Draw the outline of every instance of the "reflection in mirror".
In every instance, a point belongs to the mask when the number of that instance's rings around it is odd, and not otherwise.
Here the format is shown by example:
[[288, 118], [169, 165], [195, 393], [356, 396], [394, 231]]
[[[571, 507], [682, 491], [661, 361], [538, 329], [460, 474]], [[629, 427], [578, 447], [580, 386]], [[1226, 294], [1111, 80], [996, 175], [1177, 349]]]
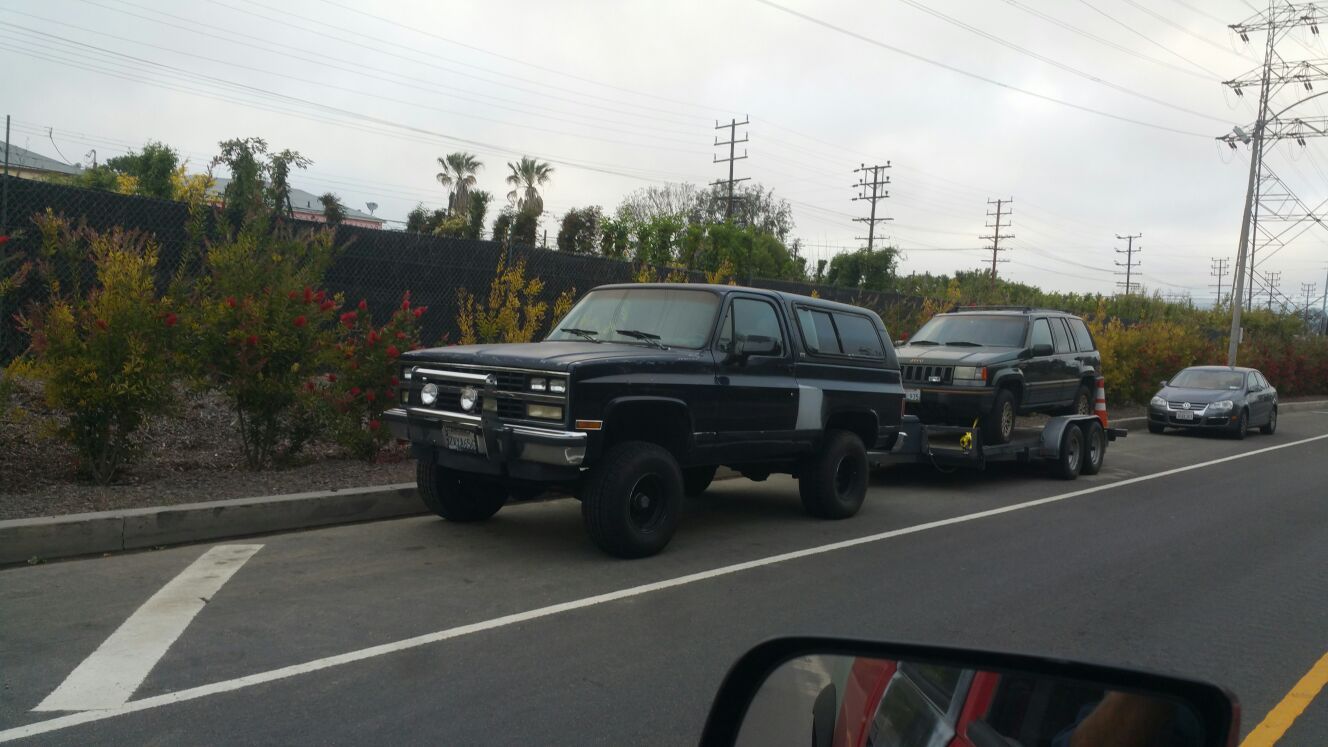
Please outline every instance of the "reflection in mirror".
[[1198, 747], [1206, 741], [1200, 716], [1188, 705], [1164, 695], [1110, 690], [1090, 682], [1053, 678], [1027, 672], [987, 671], [935, 664], [835, 655], [812, 655], [787, 661], [768, 676], [753, 698], [742, 723], [737, 744], [832, 747], [1150, 747], [1165, 745]]

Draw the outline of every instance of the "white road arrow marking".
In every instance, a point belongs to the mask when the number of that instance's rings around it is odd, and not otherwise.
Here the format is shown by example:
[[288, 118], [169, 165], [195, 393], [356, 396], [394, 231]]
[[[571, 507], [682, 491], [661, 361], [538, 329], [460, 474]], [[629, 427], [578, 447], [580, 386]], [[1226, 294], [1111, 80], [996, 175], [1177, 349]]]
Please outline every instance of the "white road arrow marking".
[[184, 631], [192, 620], [230, 577], [264, 545], [220, 545], [209, 550], [152, 596], [122, 624], [49, 695], [33, 711], [81, 711], [114, 709], [125, 705], [156, 664]]

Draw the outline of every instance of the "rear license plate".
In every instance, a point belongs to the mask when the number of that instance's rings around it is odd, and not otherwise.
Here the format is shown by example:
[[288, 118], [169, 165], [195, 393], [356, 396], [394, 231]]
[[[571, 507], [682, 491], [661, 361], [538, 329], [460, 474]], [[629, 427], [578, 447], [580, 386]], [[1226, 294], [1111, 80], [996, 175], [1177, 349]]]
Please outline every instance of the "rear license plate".
[[909, 402], [920, 402], [920, 390], [914, 389], [905, 389], [905, 399]]
[[482, 449], [478, 434], [471, 431], [443, 428], [445, 443], [448, 449], [456, 451], [476, 454], [481, 453]]
[[1194, 412], [1190, 411], [1177, 411], [1176, 416], [1177, 420], [1184, 421], [1192, 421], [1196, 418]]

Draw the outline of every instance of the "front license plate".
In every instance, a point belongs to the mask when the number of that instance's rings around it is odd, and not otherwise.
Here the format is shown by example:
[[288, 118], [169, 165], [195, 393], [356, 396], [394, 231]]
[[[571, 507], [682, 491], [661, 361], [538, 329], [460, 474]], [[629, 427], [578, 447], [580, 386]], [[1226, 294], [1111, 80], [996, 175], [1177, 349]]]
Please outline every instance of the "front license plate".
[[444, 428], [444, 438], [447, 448], [455, 451], [478, 454], [481, 450], [479, 434], [471, 431]]
[[1177, 411], [1176, 414], [1177, 420], [1184, 421], [1192, 421], [1196, 418], [1194, 412], [1190, 411]]
[[907, 402], [920, 402], [920, 390], [914, 389], [905, 389], [905, 397]]

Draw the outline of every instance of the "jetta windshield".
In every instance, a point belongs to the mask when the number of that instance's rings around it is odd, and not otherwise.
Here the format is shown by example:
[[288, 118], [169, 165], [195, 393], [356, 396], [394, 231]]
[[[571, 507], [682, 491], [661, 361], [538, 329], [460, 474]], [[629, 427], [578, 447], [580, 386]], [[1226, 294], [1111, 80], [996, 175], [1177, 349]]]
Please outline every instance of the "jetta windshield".
[[949, 344], [967, 346], [975, 344], [998, 347], [1021, 347], [1024, 343], [1026, 323], [1025, 318], [1012, 316], [986, 316], [963, 314], [952, 316], [937, 316], [928, 321], [912, 338], [912, 343], [921, 344], [928, 341], [941, 345]]
[[709, 291], [655, 288], [595, 290], [579, 301], [550, 334], [548, 340], [590, 340], [646, 345], [650, 344], [642, 335], [659, 336], [653, 340], [664, 346], [696, 349], [704, 346], [713, 327], [720, 301], [717, 295]]
[[1224, 390], [1238, 390], [1242, 388], [1245, 374], [1241, 372], [1219, 371], [1196, 369], [1188, 369], [1180, 372], [1169, 382], [1170, 386], [1180, 388]]

